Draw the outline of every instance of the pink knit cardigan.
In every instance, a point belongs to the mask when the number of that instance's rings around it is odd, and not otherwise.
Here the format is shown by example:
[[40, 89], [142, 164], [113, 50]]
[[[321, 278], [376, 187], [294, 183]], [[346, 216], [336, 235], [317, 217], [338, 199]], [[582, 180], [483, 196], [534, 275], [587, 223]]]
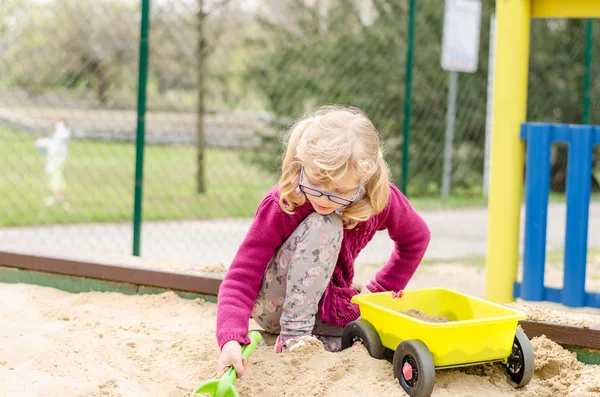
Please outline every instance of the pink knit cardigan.
[[[396, 291], [404, 288], [415, 272], [430, 242], [430, 230], [422, 218], [412, 207], [408, 199], [390, 182], [390, 198], [383, 211], [364, 222], [359, 223], [353, 230], [344, 229], [343, 241], [337, 263], [330, 283], [326, 289], [322, 298], [319, 310], [320, 317], [327, 323], [337, 326], [343, 326], [359, 317], [359, 308], [349, 300], [358, 292], [350, 288], [354, 275], [354, 262], [359, 253], [373, 237], [376, 231], [386, 229], [395, 246], [386, 264], [376, 273], [375, 278], [366, 286], [371, 292]], [[216, 336], [220, 349], [228, 340], [236, 340], [243, 344], [251, 342], [247, 338], [249, 319], [268, 263], [277, 250], [291, 234], [304, 218], [315, 211], [308, 200], [303, 206], [296, 208], [293, 215], [286, 214], [279, 206], [278, 186], [276, 184], [268, 193], [259, 206], [250, 228], [226, 274], [220, 288], [218, 299]]]

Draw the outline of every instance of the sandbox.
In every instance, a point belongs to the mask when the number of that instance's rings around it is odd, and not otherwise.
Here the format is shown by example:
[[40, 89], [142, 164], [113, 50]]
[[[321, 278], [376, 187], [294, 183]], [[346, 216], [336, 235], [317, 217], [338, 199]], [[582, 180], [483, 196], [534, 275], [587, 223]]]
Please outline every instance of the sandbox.
[[[24, 283], [0, 283], [0, 298], [3, 303], [0, 309], [0, 395], [9, 397], [38, 396], [109, 397], [158, 396], [177, 397], [190, 396], [193, 389], [205, 380], [213, 378], [218, 350], [215, 337], [216, 305], [198, 294], [146, 289], [146, 294], [117, 292], [93, 292], [71, 293], [54, 288]], [[258, 347], [251, 357], [246, 380], [237, 383], [240, 396], [383, 396], [400, 396], [405, 395], [393, 376], [391, 362], [371, 358], [364, 348], [357, 346], [339, 353], [330, 353], [318, 348], [276, 355], [271, 347]], [[575, 354], [541, 335], [532, 339], [536, 359], [534, 379], [524, 389], [516, 389], [511, 385], [505, 370], [498, 364], [437, 371], [433, 396], [513, 396], [536, 397], [563, 395], [589, 397], [600, 395], [600, 366], [582, 364]], [[559, 322], [591, 329], [600, 325], [600, 317], [591, 314], [583, 315], [551, 310], [537, 305], [517, 303], [535, 321]]]

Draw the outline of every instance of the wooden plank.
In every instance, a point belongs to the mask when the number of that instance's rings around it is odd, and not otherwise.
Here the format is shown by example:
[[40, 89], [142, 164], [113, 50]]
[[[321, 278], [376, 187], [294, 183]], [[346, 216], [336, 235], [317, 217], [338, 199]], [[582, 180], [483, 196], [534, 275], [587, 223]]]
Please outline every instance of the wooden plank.
[[10, 267], [35, 271], [81, 277], [91, 279], [121, 282], [137, 285], [149, 286], [172, 290], [185, 291], [203, 295], [217, 296], [222, 279], [215, 277], [185, 274], [146, 269], [139, 267], [118, 266], [105, 264], [95, 261], [89, 261], [78, 259], [39, 256], [0, 251], [0, 266]]
[[212, 303], [216, 303], [216, 296], [198, 294], [190, 292], [137, 285], [121, 282], [100, 280], [60, 274], [54, 273], [48, 273], [9, 267], [0, 266], [0, 283], [21, 283], [37, 285], [56, 288], [68, 292], [77, 293], [97, 291], [102, 292], [116, 292], [128, 295], [158, 294], [171, 291], [185, 299], [195, 299], [200, 298]]
[[588, 328], [579, 326], [546, 322], [541, 322], [525, 320], [518, 323], [530, 339], [536, 337], [543, 335], [555, 342], [564, 346], [571, 346], [577, 348], [595, 349], [600, 350], [600, 327], [597, 326]]

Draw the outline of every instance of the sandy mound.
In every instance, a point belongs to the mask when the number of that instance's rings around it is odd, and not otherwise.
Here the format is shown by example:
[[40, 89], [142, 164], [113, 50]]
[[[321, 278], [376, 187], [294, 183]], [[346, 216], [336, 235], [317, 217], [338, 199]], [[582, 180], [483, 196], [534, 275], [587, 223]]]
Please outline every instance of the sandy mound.
[[[159, 295], [127, 296], [115, 293], [70, 294], [50, 288], [27, 285], [0, 284], [0, 320], [0, 395], [11, 397], [37, 396], [52, 397], [135, 397], [144, 396], [189, 397], [193, 389], [214, 376], [217, 348], [214, 335], [216, 305], [199, 300], [183, 300], [172, 292]], [[400, 396], [404, 394], [394, 377], [390, 362], [372, 359], [362, 347], [356, 347], [340, 353], [328, 353], [313, 345], [309, 349], [276, 355], [271, 348], [259, 347], [251, 357], [247, 379], [236, 383], [241, 396], [263, 397], [276, 396]], [[517, 396], [532, 397], [559, 396], [592, 397], [600, 394], [600, 366], [584, 366], [576, 361], [573, 354], [543, 337], [533, 341], [537, 361], [535, 377], [531, 384], [519, 391], [512, 387], [504, 369], [499, 365], [484, 365], [456, 370], [437, 371], [434, 396]]]

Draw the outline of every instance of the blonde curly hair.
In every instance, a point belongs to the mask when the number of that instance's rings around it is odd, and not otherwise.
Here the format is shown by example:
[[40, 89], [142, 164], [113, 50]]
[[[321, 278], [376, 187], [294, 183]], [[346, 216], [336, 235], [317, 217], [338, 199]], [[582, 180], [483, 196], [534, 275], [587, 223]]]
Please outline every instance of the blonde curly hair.
[[304, 117], [295, 123], [288, 133], [284, 142], [285, 150], [282, 165], [282, 172], [279, 182], [280, 206], [287, 214], [293, 214], [295, 207], [303, 205], [306, 200], [305, 195], [298, 189], [300, 172], [303, 164], [314, 164], [319, 170], [318, 183], [329, 190], [350, 170], [365, 184], [357, 200], [340, 211], [346, 229], [352, 229], [359, 223], [382, 211], [387, 204], [389, 196], [389, 169], [383, 157], [377, 130], [365, 114], [358, 108], [335, 105], [322, 106], [315, 112]]

